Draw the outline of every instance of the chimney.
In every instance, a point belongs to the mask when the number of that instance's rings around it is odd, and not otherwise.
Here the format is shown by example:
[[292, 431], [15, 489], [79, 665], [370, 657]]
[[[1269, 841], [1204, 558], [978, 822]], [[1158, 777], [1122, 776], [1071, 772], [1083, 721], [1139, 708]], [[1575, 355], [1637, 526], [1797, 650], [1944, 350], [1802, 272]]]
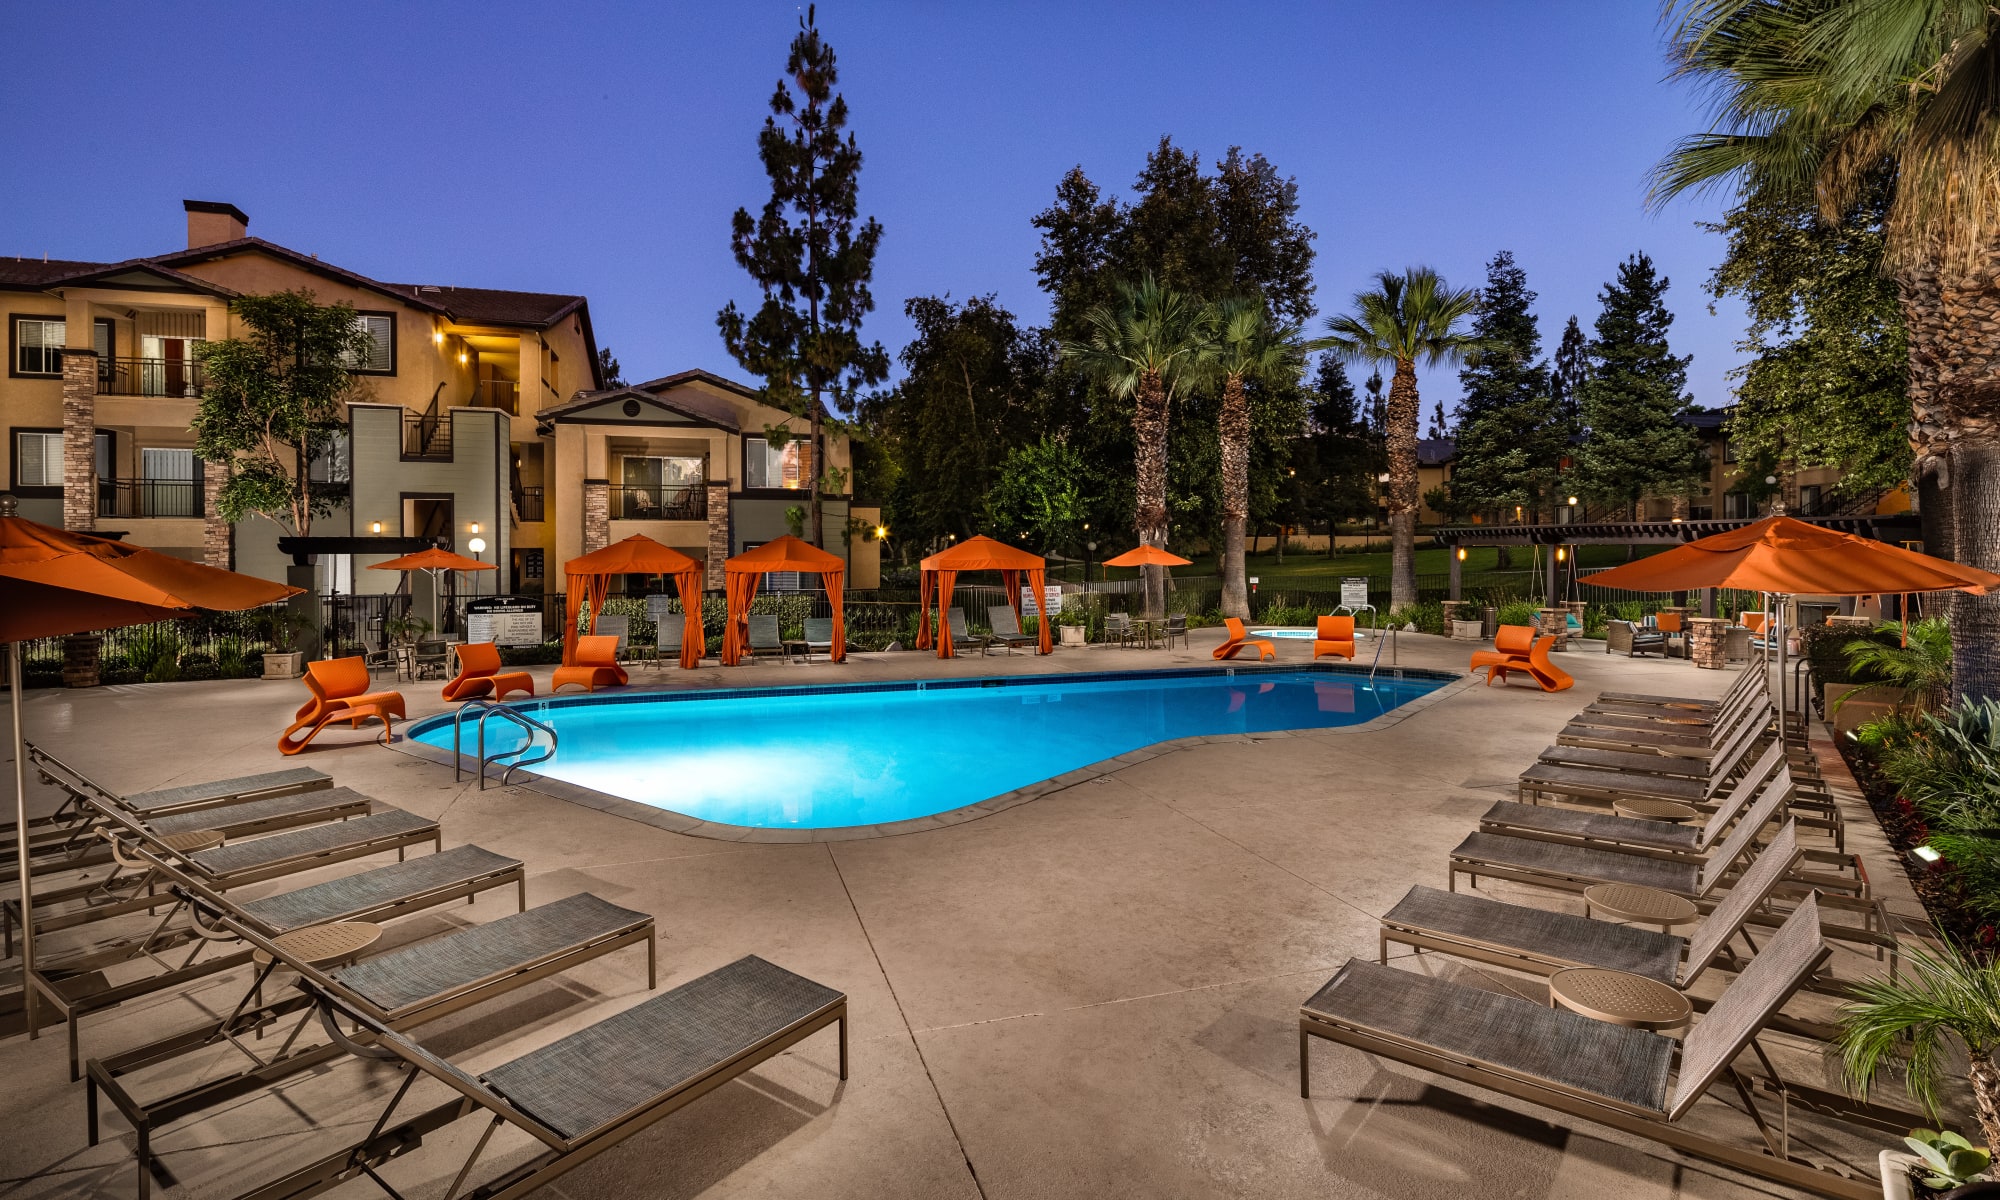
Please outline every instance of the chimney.
[[243, 239], [247, 234], [248, 217], [239, 209], [230, 203], [193, 200], [184, 200], [183, 205], [187, 215], [188, 249]]

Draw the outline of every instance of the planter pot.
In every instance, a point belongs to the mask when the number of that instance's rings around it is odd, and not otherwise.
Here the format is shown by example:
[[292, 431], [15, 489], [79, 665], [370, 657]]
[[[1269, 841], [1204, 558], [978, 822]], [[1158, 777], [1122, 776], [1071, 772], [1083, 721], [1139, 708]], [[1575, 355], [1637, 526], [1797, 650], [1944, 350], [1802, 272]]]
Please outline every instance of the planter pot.
[[1085, 626], [1065, 625], [1058, 625], [1060, 644], [1064, 646], [1084, 646], [1086, 642], [1086, 630]]
[[1914, 1181], [1908, 1172], [1909, 1167], [1919, 1161], [1915, 1155], [1904, 1151], [1884, 1149], [1878, 1154], [1878, 1167], [1884, 1200], [1914, 1200], [1915, 1192]]
[[301, 650], [289, 653], [267, 653], [263, 655], [264, 677], [288, 679], [301, 677], [303, 670], [304, 655]]
[[1868, 688], [1863, 694], [1839, 704], [1842, 699], [1866, 686], [1846, 683], [1829, 683], [1822, 686], [1822, 703], [1836, 734], [1843, 734], [1874, 718], [1884, 715], [1907, 700], [1906, 689], [1886, 685]]
[[1478, 620], [1459, 620], [1455, 619], [1450, 622], [1450, 635], [1454, 640], [1483, 641], [1483, 622]]

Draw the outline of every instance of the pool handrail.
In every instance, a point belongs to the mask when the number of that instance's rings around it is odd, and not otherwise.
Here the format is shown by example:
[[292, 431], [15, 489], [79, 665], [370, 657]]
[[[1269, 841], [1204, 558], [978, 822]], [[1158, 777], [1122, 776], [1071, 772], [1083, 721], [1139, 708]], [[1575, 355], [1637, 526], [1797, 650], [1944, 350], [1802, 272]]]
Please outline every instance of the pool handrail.
[[[536, 747], [534, 735], [537, 730], [548, 733], [550, 741], [546, 752], [535, 758], [520, 757], [508, 765], [501, 778], [501, 786], [508, 786], [513, 770], [547, 761], [554, 756], [558, 743], [558, 732], [548, 724], [527, 716], [512, 706], [481, 697], [466, 700], [453, 714], [454, 782], [462, 778], [461, 732], [467, 711], [476, 707], [480, 710], [476, 725], [479, 790], [486, 790], [487, 766], [510, 756], [524, 756]], [[500, 715], [520, 726], [528, 736], [524, 745], [514, 750], [497, 751], [489, 757], [484, 750], [486, 721], [496, 715]]]

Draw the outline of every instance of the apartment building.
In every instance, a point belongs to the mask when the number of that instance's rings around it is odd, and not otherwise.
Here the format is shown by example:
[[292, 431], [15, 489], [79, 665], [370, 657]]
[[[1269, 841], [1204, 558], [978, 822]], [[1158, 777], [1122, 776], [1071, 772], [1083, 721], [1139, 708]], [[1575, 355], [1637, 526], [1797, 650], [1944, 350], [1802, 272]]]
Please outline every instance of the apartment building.
[[[306, 288], [322, 303], [349, 303], [372, 338], [344, 444], [314, 471], [347, 487], [336, 513], [313, 524], [315, 537], [419, 537], [487, 560], [500, 568], [470, 586], [520, 593], [561, 590], [560, 562], [637, 531], [706, 559], [713, 586], [720, 587], [722, 558], [794, 528], [812, 473], [812, 449], [768, 432], [803, 424], [757, 401], [755, 389], [697, 370], [630, 387], [604, 387], [587, 301], [583, 296], [382, 281], [248, 234], [249, 217], [230, 203], [185, 201], [186, 248], [118, 263], [0, 257], [0, 311], [6, 318], [8, 368], [0, 383], [0, 423], [8, 443], [0, 485], [19, 496], [23, 516], [69, 528], [111, 533], [160, 551], [281, 580], [293, 560], [277, 546], [282, 529], [260, 517], [229, 526], [213, 510], [221, 472], [195, 458], [190, 427], [204, 384], [197, 345], [241, 333], [229, 303], [242, 295]], [[826, 546], [854, 553], [849, 586], [872, 586], [876, 545], [849, 532], [876, 515], [834, 496], [824, 505]], [[399, 585], [396, 574], [364, 570], [384, 554], [319, 554], [316, 578], [322, 592], [386, 591]], [[847, 468], [847, 441], [832, 436], [823, 449], [828, 466]]]

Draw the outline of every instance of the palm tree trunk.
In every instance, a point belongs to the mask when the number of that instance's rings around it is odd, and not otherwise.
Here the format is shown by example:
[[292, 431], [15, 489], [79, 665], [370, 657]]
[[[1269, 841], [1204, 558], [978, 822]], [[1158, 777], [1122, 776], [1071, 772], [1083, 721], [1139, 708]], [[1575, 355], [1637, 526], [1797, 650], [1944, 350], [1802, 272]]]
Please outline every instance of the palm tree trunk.
[[1417, 446], [1420, 403], [1413, 362], [1398, 361], [1386, 405], [1386, 444], [1390, 479], [1387, 499], [1391, 541], [1392, 572], [1390, 594], [1391, 612], [1415, 603], [1417, 596], [1414, 550], [1419, 481]]
[[[1166, 497], [1168, 413], [1164, 381], [1156, 371], [1144, 374], [1136, 391], [1134, 415], [1136, 495], [1135, 531], [1141, 544], [1165, 547], [1168, 521]], [[1163, 569], [1155, 567], [1141, 568], [1144, 582], [1143, 616], [1157, 619], [1165, 610]]]
[[1222, 614], [1248, 620], [1251, 616], [1247, 593], [1244, 545], [1248, 513], [1250, 420], [1247, 397], [1240, 376], [1231, 375], [1225, 380], [1219, 420], [1219, 432], [1223, 499]]
[[1975, 1056], [1970, 1065], [1969, 1078], [1973, 1092], [1976, 1112], [1984, 1139], [1991, 1150], [2000, 1153], [2000, 1067], [1989, 1057]]

